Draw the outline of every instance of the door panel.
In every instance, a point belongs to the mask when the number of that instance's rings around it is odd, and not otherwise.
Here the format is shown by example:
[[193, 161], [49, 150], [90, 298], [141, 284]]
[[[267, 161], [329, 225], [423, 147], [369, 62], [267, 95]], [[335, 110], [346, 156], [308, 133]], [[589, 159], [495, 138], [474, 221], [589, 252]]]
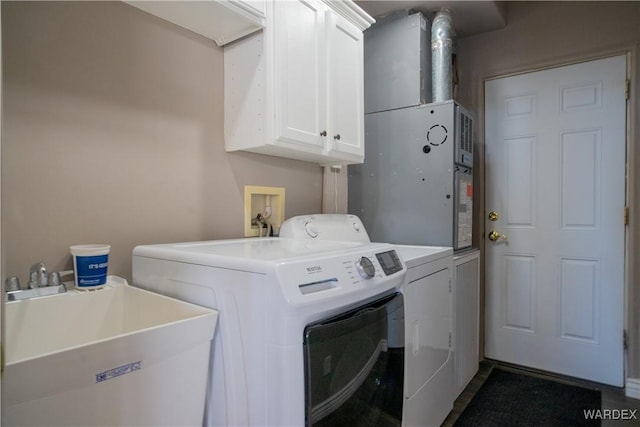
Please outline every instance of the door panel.
[[561, 135], [562, 153], [561, 173], [562, 221], [563, 230], [574, 229], [597, 228], [598, 223], [600, 200], [600, 138], [601, 130], [585, 130], [581, 131], [567, 132]]
[[534, 300], [534, 289], [535, 258], [530, 256], [524, 256], [506, 255], [504, 258], [505, 275], [503, 293], [504, 297], [505, 313], [504, 325], [508, 328], [522, 331], [535, 332], [534, 327], [534, 311], [532, 304]]
[[486, 153], [486, 210], [499, 212], [498, 218], [487, 222], [486, 257], [486, 355], [490, 358], [618, 386], [623, 385], [623, 355], [624, 235], [623, 212], [625, 201], [625, 99], [626, 57], [620, 56], [488, 81], [485, 85]]
[[534, 201], [533, 197], [536, 192], [535, 185], [537, 181], [535, 175], [537, 171], [536, 162], [537, 146], [533, 137], [519, 137], [505, 140], [505, 174], [506, 194], [504, 210], [509, 226], [534, 227]]
[[597, 329], [598, 307], [597, 303], [599, 262], [595, 260], [566, 258], [561, 260], [561, 327], [561, 338], [568, 339], [586, 340], [596, 344], [597, 340], [596, 333]]

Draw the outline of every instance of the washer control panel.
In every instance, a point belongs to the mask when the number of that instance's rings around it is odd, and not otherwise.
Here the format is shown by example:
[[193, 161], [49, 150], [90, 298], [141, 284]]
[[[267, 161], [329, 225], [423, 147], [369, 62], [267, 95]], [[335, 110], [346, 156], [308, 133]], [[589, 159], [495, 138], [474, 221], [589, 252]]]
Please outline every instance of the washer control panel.
[[376, 257], [378, 260], [385, 274], [389, 276], [397, 272], [402, 270], [403, 266], [396, 251], [395, 250], [391, 250], [386, 252], [376, 253]]
[[304, 239], [317, 240], [330, 240], [369, 243], [370, 240], [365, 228], [360, 219], [356, 215], [333, 214], [316, 214], [312, 215], [303, 215], [290, 218], [283, 222], [281, 226], [279, 235], [280, 237]]
[[[328, 296], [343, 293], [349, 293], [363, 288], [374, 289], [381, 287], [386, 283], [399, 281], [395, 286], [400, 283], [406, 270], [395, 249], [387, 247], [389, 249], [359, 251], [360, 253], [345, 254], [341, 256], [325, 258], [297, 263], [287, 263], [281, 266], [280, 274], [282, 278], [283, 290], [288, 294], [292, 292], [295, 300], [302, 296]], [[331, 290], [335, 291], [325, 293]]]

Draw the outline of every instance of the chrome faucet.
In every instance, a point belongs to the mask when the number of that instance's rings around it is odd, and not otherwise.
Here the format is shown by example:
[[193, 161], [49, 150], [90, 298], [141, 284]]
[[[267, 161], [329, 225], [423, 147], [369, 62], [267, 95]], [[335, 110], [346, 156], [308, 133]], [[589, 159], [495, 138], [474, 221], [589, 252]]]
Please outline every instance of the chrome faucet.
[[40, 262], [31, 266], [30, 271], [28, 287], [30, 289], [40, 288], [41, 287], [48, 286], [47, 268], [44, 262]]
[[5, 280], [6, 301], [12, 301], [26, 299], [43, 296], [53, 295], [66, 292], [67, 290], [65, 284], [61, 282], [60, 273], [54, 272], [47, 274], [47, 267], [42, 261], [31, 266], [29, 274], [28, 289], [21, 289], [18, 277], [10, 277]]

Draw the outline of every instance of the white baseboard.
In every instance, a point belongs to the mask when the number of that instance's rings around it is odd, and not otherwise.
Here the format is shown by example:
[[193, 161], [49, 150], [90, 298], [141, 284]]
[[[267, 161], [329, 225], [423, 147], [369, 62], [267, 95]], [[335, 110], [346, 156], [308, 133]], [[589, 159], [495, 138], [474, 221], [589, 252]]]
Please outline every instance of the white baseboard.
[[628, 397], [636, 399], [640, 399], [640, 379], [634, 378], [627, 378], [626, 380], [625, 395]]

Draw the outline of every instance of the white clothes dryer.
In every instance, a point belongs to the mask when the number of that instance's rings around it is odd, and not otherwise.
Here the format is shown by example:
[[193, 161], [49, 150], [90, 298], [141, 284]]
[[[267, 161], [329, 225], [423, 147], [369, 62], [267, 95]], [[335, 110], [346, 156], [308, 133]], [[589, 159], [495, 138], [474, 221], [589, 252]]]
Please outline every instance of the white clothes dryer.
[[[389, 344], [393, 348], [403, 348], [404, 357], [404, 388], [402, 410], [402, 426], [440, 426], [454, 406], [453, 375], [454, 362], [453, 345], [454, 318], [453, 249], [449, 247], [394, 245], [407, 268], [407, 274], [398, 289], [404, 296], [404, 311], [396, 313]], [[302, 239], [315, 240], [329, 239], [365, 243], [370, 242], [366, 229], [357, 216], [337, 214], [318, 214], [293, 217], [283, 223], [280, 235]]]
[[453, 312], [454, 293], [453, 274], [453, 248], [418, 246], [394, 245], [407, 267], [407, 274], [400, 288], [404, 297], [405, 321], [405, 383], [402, 425], [407, 427], [412, 426], [436, 427], [441, 425], [453, 408], [454, 397], [453, 388], [454, 370], [453, 333], [455, 326]]
[[[402, 306], [402, 296], [395, 291], [405, 279], [406, 269], [392, 245], [374, 243], [321, 241], [292, 238], [251, 238], [230, 240], [139, 246], [133, 250], [133, 283], [143, 288], [219, 310], [218, 328], [214, 337], [204, 424], [231, 426], [303, 426], [338, 425], [343, 414], [340, 408], [351, 408], [345, 412], [362, 411], [358, 418], [368, 425], [382, 425], [380, 403], [387, 391], [385, 381], [392, 378], [385, 366], [388, 349], [388, 318], [395, 307]], [[342, 425], [348, 425], [352, 422], [346, 418]]]

